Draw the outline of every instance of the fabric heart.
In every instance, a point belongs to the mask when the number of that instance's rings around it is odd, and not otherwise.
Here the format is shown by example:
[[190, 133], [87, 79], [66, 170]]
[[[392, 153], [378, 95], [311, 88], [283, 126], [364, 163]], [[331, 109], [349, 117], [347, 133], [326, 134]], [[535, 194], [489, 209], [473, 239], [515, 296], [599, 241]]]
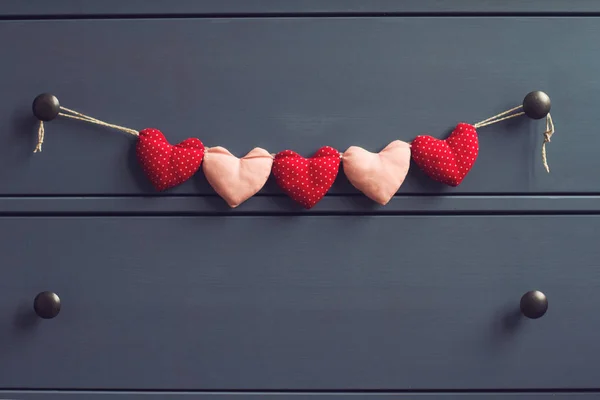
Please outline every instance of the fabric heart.
[[261, 148], [255, 148], [242, 158], [237, 158], [226, 149], [222, 147], [213, 147], [206, 150], [202, 167], [205, 176], [209, 183], [218, 194], [223, 198], [230, 207], [235, 208], [258, 192], [265, 184], [270, 174], [273, 162], [273, 158], [270, 153]]
[[401, 186], [407, 174], [410, 164], [410, 156], [411, 152], [409, 144], [396, 139], [378, 153], [372, 153], [360, 147], [352, 146], [343, 154], [342, 158], [344, 171], [352, 185], [371, 199], [382, 205], [387, 204]]
[[143, 169], [151, 181], [153, 185], [159, 192], [168, 189], [184, 182], [192, 176], [199, 168], [204, 156], [204, 147], [201, 141], [195, 138], [189, 138], [176, 145], [169, 144], [163, 134], [158, 129], [145, 129], [140, 131], [136, 149], [138, 159], [141, 164]]
[[332, 147], [326, 146], [321, 148], [310, 158], [305, 158], [290, 150], [286, 150], [281, 152], [276, 155], [273, 163], [273, 173], [279, 186], [293, 199], [308, 209], [312, 208], [315, 204], [323, 198], [332, 185], [339, 171], [340, 157], [340, 153]]
[[412, 156], [417, 165], [430, 177], [435, 180], [451, 186], [457, 186], [461, 183], [474, 164], [478, 155], [478, 137], [475, 127], [466, 123], [459, 123], [449, 137], [444, 140], [437, 139], [430, 136], [417, 136], [412, 142]]

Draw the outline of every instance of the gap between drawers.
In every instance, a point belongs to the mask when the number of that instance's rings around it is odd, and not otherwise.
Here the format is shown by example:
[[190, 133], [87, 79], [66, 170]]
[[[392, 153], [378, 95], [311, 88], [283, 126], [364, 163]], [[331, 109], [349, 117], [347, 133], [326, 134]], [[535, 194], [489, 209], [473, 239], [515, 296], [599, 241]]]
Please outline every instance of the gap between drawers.
[[91, 394], [95, 393], [120, 394], [167, 394], [171, 393], [184, 394], [229, 395], [256, 395], [269, 396], [290, 394], [307, 395], [329, 395], [333, 396], [342, 395], [354, 395], [367, 394], [385, 396], [429, 394], [439, 394], [443, 395], [454, 394], [553, 394], [565, 394], [600, 393], [600, 388], [564, 389], [565, 388], [535, 389], [433, 389], [409, 390], [292, 390], [179, 390], [175, 389], [171, 390], [133, 389], [67, 389], [63, 388], [51, 389], [45, 388], [21, 389], [19, 388], [7, 389], [0, 388], [0, 395], [15, 393], [40, 393]]
[[291, 18], [295, 19], [310, 18], [402, 18], [410, 17], [443, 18], [491, 18], [514, 17], [538, 17], [542, 18], [553, 17], [567, 18], [572, 17], [578, 18], [585, 17], [600, 17], [600, 11], [564, 11], [521, 11], [507, 12], [501, 11], [497, 12], [493, 11], [488, 12], [476, 11], [472, 12], [464, 11], [435, 11], [399, 12], [395, 11], [357, 12], [326, 11], [320, 12], [284, 12], [230, 13], [226, 12], [206, 13], [174, 13], [154, 14], [150, 13], [96, 14], [43, 14], [21, 15], [0, 15], [0, 21], [4, 21], [69, 20], [129, 20], [141, 19], [145, 20], [160, 19], [271, 19], [275, 18], [280, 19]]
[[348, 195], [327, 196], [312, 209], [307, 211], [285, 196], [254, 196], [237, 208], [231, 209], [217, 196], [33, 196], [22, 197], [18, 196], [0, 197], [0, 216], [35, 216], [40, 215], [67, 216], [71, 215], [102, 216], [108, 215], [125, 216], [147, 215], [166, 216], [174, 215], [221, 216], [266, 215], [278, 216], [353, 215], [493, 215], [547, 214], [551, 215], [564, 214], [600, 214], [600, 195], [454, 195], [450, 196], [428, 195], [395, 196], [386, 206], [380, 206], [362, 195]]

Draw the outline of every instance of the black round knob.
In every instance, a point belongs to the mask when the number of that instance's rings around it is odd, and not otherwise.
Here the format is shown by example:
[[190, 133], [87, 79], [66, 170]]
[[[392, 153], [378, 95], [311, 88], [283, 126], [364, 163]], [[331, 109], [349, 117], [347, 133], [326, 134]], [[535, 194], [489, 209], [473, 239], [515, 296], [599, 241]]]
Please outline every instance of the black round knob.
[[523, 315], [528, 318], [532, 319], [536, 319], [542, 317], [546, 312], [548, 308], [548, 301], [546, 295], [539, 291], [536, 290], [525, 293], [522, 297], [520, 303], [520, 308]]
[[33, 113], [39, 120], [44, 121], [50, 121], [56, 118], [60, 111], [60, 105], [58, 99], [53, 95], [48, 93], [44, 93], [39, 95], [34, 99], [32, 107]]
[[34, 309], [36, 314], [40, 317], [44, 319], [50, 319], [55, 317], [59, 314], [61, 307], [61, 303], [60, 299], [57, 294], [49, 291], [45, 291], [40, 293], [35, 297], [34, 302]]
[[527, 116], [533, 119], [539, 119], [543, 118], [550, 112], [551, 106], [551, 102], [549, 96], [545, 93], [541, 91], [533, 91], [526, 95], [523, 101], [523, 110]]

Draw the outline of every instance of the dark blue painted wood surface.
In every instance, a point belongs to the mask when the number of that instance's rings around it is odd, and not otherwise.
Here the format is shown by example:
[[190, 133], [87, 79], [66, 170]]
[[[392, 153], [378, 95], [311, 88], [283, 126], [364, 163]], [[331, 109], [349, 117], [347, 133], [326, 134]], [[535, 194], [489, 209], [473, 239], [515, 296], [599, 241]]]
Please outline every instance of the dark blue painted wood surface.
[[[600, 389], [595, 368], [600, 352], [596, 337], [600, 250], [596, 246], [600, 215], [488, 216], [482, 214], [599, 213], [597, 108], [600, 62], [598, 2], [553, 0], [521, 2], [470, 1], [239, 1], [60, 1], [0, 2], [0, 45], [4, 49], [0, 75], [0, 213], [31, 216], [0, 218], [0, 290], [0, 388], [49, 390], [0, 392], [1, 399], [263, 399], [284, 400], [412, 398], [485, 399], [597, 398], [599, 393], [551, 392], [556, 389]], [[342, 150], [355, 143], [375, 152], [393, 139], [409, 140], [424, 132], [443, 137], [459, 121], [474, 122], [518, 104], [526, 92], [539, 88], [551, 94], [557, 134], [548, 148], [552, 175], [542, 171], [539, 154], [543, 124], [523, 119], [480, 130], [481, 152], [476, 166], [460, 188], [450, 189], [430, 181], [414, 167], [404, 185], [388, 207], [380, 207], [356, 192], [341, 174], [329, 197], [308, 213], [293, 204], [271, 181], [262, 193], [234, 211], [227, 209], [200, 175], [160, 199], [140, 196], [154, 194], [135, 161], [132, 137], [66, 120], [48, 124], [44, 153], [33, 156], [35, 123], [30, 114], [30, 102], [41, 90], [57, 93], [64, 105], [124, 126], [161, 128], [173, 142], [197, 135], [209, 146], [223, 145], [239, 156], [258, 145], [275, 152], [289, 147], [307, 156], [323, 144]], [[550, 312], [538, 322], [511, 318], [524, 291], [541, 289], [550, 297]], [[32, 315], [31, 300], [41, 290], [56, 290], [63, 299], [63, 310], [56, 320], [39, 321]], [[172, 217], [183, 214], [222, 216], [231, 213], [240, 217]], [[262, 393], [258, 390], [297, 390], [311, 393]], [[392, 392], [434, 388], [437, 393]], [[391, 391], [360, 394], [349, 390]], [[489, 394], [478, 390], [513, 390]], [[210, 390], [241, 390], [254, 392], [215, 392]], [[432, 213], [446, 216], [400, 216]]]
[[[273, 152], [290, 148], [307, 156], [324, 144], [343, 150], [355, 144], [376, 152], [393, 139], [409, 140], [424, 132], [443, 138], [459, 121], [475, 122], [520, 103], [524, 94], [533, 89], [546, 90], [552, 98], [557, 133], [547, 150], [552, 171], [548, 176], [541, 165], [540, 153], [543, 123], [522, 118], [480, 130], [481, 152], [474, 169], [460, 187], [452, 189], [433, 182], [414, 166], [399, 194], [508, 193], [600, 193], [596, 170], [600, 170], [598, 122], [594, 111], [598, 104], [600, 57], [600, 20], [593, 18], [505, 17], [479, 18], [374, 17], [370, 18], [288, 18], [4, 21], [0, 23], [0, 41], [4, 60], [0, 68], [0, 82], [4, 94], [0, 100], [0, 195], [73, 194], [77, 195], [154, 193], [134, 158], [133, 137], [77, 122], [61, 120], [48, 124], [43, 154], [32, 155], [36, 133], [30, 107], [33, 97], [44, 90], [56, 93], [64, 105], [114, 123], [140, 129], [149, 126], [161, 128], [173, 143], [197, 135], [209, 146], [222, 145], [238, 156], [259, 145]], [[209, 194], [214, 193], [200, 174], [169, 194]], [[357, 193], [341, 174], [331, 193]], [[272, 181], [262, 193], [281, 193]], [[55, 47], [40, 38], [50, 35]]]
[[367, 394], [359, 393], [267, 393], [194, 393], [180, 392], [176, 393], [162, 392], [91, 392], [79, 391], [75, 392], [61, 391], [37, 391], [33, 392], [21, 391], [0, 391], [0, 397], [17, 400], [59, 400], [66, 399], [89, 400], [154, 400], [158, 399], [165, 400], [212, 400], [310, 400], [392, 400], [396, 399], [443, 400], [473, 400], [477, 399], [492, 400], [545, 400], [549, 398], [556, 400], [565, 400], [572, 399], [581, 400], [596, 399], [600, 398], [600, 393], [505, 393], [501, 394], [491, 393], [437, 393], [433, 394], [413, 393], [371, 393]]
[[[0, 344], [0, 388], [176, 389], [315, 390], [518, 389], [599, 388], [595, 364], [600, 354], [597, 337], [600, 270], [597, 240], [600, 216], [336, 217], [158, 217], [4, 218], [0, 220], [1, 260]], [[551, 308], [541, 320], [512, 320], [522, 293], [535, 288], [547, 293]], [[63, 309], [55, 320], [41, 321], [32, 316], [31, 303], [37, 291], [54, 290], [62, 297]]]

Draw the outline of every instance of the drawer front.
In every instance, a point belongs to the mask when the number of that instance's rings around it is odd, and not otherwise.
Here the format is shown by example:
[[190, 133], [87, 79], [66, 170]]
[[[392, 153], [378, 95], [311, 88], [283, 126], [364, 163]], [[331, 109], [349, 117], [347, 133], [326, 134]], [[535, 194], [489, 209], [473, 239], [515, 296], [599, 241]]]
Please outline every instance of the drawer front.
[[[0, 323], [3, 327], [0, 388], [187, 390], [459, 390], [599, 388], [595, 366], [600, 353], [597, 337], [600, 271], [597, 233], [600, 228], [600, 216], [570, 216], [314, 217], [119, 217], [8, 217], [0, 219], [0, 233], [2, 238]], [[545, 316], [534, 321], [518, 316], [520, 296], [535, 288], [547, 294], [550, 306]], [[46, 289], [58, 293], [63, 307], [56, 319], [42, 320], [32, 313], [33, 296]]]
[[[592, 17], [367, 17], [357, 18], [330, 17], [272, 18], [226, 18], [18, 20], [0, 20], [0, 45], [4, 54], [0, 75], [4, 95], [0, 100], [0, 132], [5, 136], [0, 151], [0, 195], [84, 195], [107, 194], [122, 195], [155, 193], [137, 163], [132, 136], [62, 118], [47, 124], [44, 152], [33, 155], [37, 125], [31, 113], [31, 100], [42, 91], [54, 92], [64, 105], [110, 122], [138, 129], [153, 127], [163, 130], [172, 144], [196, 135], [208, 146], [224, 146], [240, 157], [257, 145], [275, 153], [288, 148], [308, 156], [321, 146], [330, 145], [342, 151], [354, 144], [376, 152], [394, 139], [411, 140], [417, 135], [427, 133], [444, 138], [459, 121], [474, 123], [520, 103], [529, 90], [544, 90], [551, 95], [557, 133], [547, 151], [552, 173], [543, 170], [540, 153], [544, 122], [521, 118], [481, 129], [480, 154], [475, 166], [460, 187], [451, 189], [429, 179], [414, 165], [399, 193], [598, 193], [600, 160], [595, 154], [600, 145], [594, 108], [598, 105], [600, 50], [597, 39], [600, 19]], [[200, 173], [168, 194], [214, 194]], [[357, 193], [342, 175], [330, 192], [341, 194]], [[262, 194], [282, 194], [272, 181], [263, 189]], [[54, 47], [41, 38], [50, 34]]]

